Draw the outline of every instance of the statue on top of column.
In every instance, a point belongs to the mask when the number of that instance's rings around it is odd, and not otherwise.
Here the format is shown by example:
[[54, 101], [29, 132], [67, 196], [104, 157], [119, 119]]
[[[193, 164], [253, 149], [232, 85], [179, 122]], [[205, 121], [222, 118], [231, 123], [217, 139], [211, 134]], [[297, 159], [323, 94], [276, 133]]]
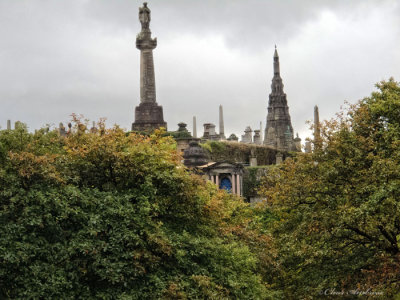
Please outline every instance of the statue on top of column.
[[143, 2], [143, 7], [139, 8], [139, 19], [141, 23], [142, 27], [142, 31], [145, 30], [149, 30], [149, 24], [151, 19], [150, 15], [151, 11], [150, 10], [147, 6], [147, 2]]

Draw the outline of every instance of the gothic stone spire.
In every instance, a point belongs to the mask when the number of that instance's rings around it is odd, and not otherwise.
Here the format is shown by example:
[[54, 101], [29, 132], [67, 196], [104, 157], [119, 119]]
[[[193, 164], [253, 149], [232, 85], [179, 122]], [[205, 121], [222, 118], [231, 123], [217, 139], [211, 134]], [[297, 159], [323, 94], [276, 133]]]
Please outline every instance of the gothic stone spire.
[[269, 96], [268, 110], [266, 126], [264, 137], [264, 144], [271, 146], [280, 150], [292, 151], [296, 150], [294, 142], [293, 128], [291, 123], [291, 119], [289, 113], [289, 109], [287, 102], [286, 95], [283, 90], [284, 86], [280, 74], [280, 69], [279, 56], [276, 47], [275, 48], [273, 59], [274, 76], [273, 77], [271, 87], [271, 92]]

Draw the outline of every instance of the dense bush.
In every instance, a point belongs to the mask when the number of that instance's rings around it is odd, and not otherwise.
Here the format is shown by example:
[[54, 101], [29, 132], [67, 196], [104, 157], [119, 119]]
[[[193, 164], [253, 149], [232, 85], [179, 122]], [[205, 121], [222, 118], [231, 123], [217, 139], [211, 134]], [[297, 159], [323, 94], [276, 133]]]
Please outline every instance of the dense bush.
[[[400, 97], [400, 84], [392, 80], [377, 84], [378, 90], [369, 97], [350, 107], [347, 114], [339, 114], [338, 118], [325, 122], [321, 128], [322, 136], [315, 140], [314, 153], [298, 155], [294, 160], [290, 159], [278, 167], [271, 169], [264, 183], [264, 194], [269, 200], [265, 213], [267, 220], [265, 227], [272, 231], [275, 250], [279, 255], [276, 262], [280, 271], [273, 281], [277, 284], [277, 288], [283, 290], [287, 298], [300, 299], [313, 299], [327, 295], [342, 295], [354, 299], [362, 295], [376, 299], [398, 299], [400, 287]], [[271, 214], [277, 219], [273, 222]]]
[[224, 299], [267, 298], [267, 291], [259, 271], [258, 256], [250, 252], [256, 246], [247, 246], [252, 234], [248, 209], [240, 199], [217, 190], [214, 186], [191, 174], [182, 166], [171, 137], [162, 137], [162, 132], [146, 137], [134, 134], [127, 135], [117, 127], [107, 130], [101, 125], [98, 133], [88, 133], [78, 119], [75, 132], [63, 139], [55, 132], [41, 130], [32, 135], [24, 128], [0, 131], [0, 297], [10, 298], [97, 299], [144, 299], [167, 298]]

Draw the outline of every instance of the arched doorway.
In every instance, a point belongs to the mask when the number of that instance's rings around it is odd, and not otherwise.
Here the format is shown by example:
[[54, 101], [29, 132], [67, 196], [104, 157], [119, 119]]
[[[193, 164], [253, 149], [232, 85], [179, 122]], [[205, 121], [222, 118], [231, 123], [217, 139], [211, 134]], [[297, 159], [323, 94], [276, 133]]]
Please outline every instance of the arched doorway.
[[220, 189], [224, 189], [229, 192], [232, 192], [232, 184], [230, 179], [226, 177], [225, 177], [220, 181], [220, 185], [219, 187]]

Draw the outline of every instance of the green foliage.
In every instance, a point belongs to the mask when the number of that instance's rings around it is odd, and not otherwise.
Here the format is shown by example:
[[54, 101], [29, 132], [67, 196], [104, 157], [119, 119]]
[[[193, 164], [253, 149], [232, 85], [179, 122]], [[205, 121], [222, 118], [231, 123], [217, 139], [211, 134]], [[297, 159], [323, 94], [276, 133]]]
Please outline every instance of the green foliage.
[[400, 243], [400, 84], [392, 80], [377, 84], [379, 90], [350, 108], [347, 115], [339, 115], [338, 119], [327, 122], [322, 127], [322, 144], [311, 154], [300, 154], [294, 159], [290, 159], [268, 174], [264, 183], [264, 194], [268, 199], [270, 204], [265, 210], [266, 214], [276, 217], [277, 221], [267, 222], [265, 226], [273, 233], [274, 247], [279, 254], [278, 263], [280, 267], [279, 275], [274, 281], [288, 298], [316, 298], [322, 290], [347, 291], [358, 290], [365, 291], [370, 290], [383, 293], [378, 299], [390, 299], [399, 291]]
[[117, 127], [106, 129], [100, 126], [99, 133], [87, 133], [85, 125], [77, 121], [74, 132], [64, 139], [56, 133], [42, 130], [32, 134], [23, 129], [0, 132], [0, 259], [0, 298], [105, 299], [266, 299], [269, 293], [263, 282], [263, 275], [258, 275], [260, 258], [254, 251], [259, 246], [257, 228], [250, 229], [251, 212], [240, 199], [216, 189], [213, 185], [190, 173], [182, 166], [172, 138], [159, 131], [149, 136], [127, 134]]
[[192, 138], [191, 134], [187, 131], [173, 131], [171, 132], [167, 132], [166, 134], [173, 137], [175, 139], [183, 139]]
[[258, 165], [270, 165], [275, 163], [276, 150], [265, 146], [256, 145], [225, 141], [208, 141], [202, 144], [201, 145], [212, 161], [225, 161], [234, 162], [249, 163], [249, 158], [252, 151], [257, 158]]
[[243, 196], [248, 202], [250, 199], [250, 197], [257, 197], [258, 195], [258, 189], [260, 188], [261, 184], [261, 178], [268, 175], [267, 174], [268, 170], [272, 167], [274, 167], [274, 165], [270, 165], [272, 166], [264, 166], [246, 167], [243, 176]]

